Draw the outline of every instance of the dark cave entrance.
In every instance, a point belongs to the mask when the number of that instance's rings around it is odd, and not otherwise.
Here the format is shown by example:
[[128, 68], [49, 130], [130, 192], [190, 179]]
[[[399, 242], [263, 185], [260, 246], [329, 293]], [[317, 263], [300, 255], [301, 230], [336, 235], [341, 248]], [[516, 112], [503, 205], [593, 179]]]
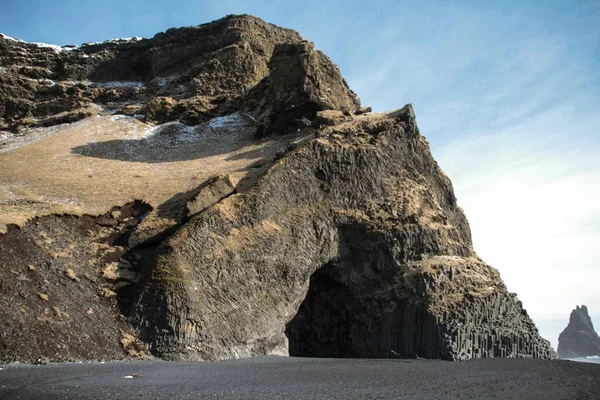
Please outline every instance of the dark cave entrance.
[[315, 271], [311, 277], [308, 293], [293, 319], [287, 324], [285, 333], [288, 338], [290, 356], [311, 357], [353, 357], [348, 353], [346, 343], [350, 333], [350, 327], [347, 322], [348, 312], [345, 308], [352, 296], [349, 289], [341, 282], [336, 279], [336, 266], [332, 262]]
[[286, 326], [285, 333], [288, 339], [290, 356], [308, 357], [355, 358], [443, 358], [443, 348], [440, 342], [441, 334], [440, 327], [423, 305], [396, 289], [399, 283], [395, 278], [395, 273], [381, 263], [383, 258], [362, 263], [353, 258], [353, 263], [331, 262], [314, 272], [310, 279], [309, 291], [293, 319]]
[[420, 333], [418, 327], [423, 310], [395, 297], [386, 287], [390, 285], [389, 274], [374, 274], [372, 263], [345, 265], [344, 263], [330, 262], [312, 274], [307, 295], [294, 317], [286, 326], [286, 334], [289, 344], [289, 355], [301, 357], [366, 358], [416, 358]]

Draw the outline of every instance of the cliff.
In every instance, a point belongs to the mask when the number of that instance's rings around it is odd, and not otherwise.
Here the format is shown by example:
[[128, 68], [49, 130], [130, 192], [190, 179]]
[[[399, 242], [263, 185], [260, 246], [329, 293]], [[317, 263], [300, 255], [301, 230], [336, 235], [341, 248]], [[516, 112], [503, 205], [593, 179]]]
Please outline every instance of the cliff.
[[560, 358], [573, 358], [591, 356], [600, 356], [600, 338], [595, 330], [586, 306], [582, 305], [581, 307], [577, 306], [571, 313], [567, 327], [561, 333], [559, 337], [559, 342], [557, 351]]
[[50, 126], [65, 122], [73, 122], [98, 113], [98, 107], [127, 115], [144, 115], [146, 120], [159, 123], [178, 120], [192, 126], [214, 117], [242, 110], [252, 112], [266, 131], [290, 127], [290, 123], [302, 124], [294, 118], [313, 117], [316, 111], [328, 109], [355, 111], [359, 106], [356, 96], [351, 92], [334, 64], [295, 32], [272, 25], [250, 16], [231, 16], [214, 22], [194, 27], [170, 29], [149, 39], [116, 39], [105, 42], [62, 47], [22, 42], [4, 35], [0, 36], [0, 128], [15, 131], [27, 126]]
[[[0, 237], [0, 319], [0, 360], [33, 360], [42, 355], [54, 360], [140, 356], [146, 352], [171, 360], [216, 360], [271, 354], [328, 357], [419, 357], [458, 360], [483, 357], [556, 357], [548, 341], [543, 339], [516, 296], [508, 292], [497, 270], [484, 263], [473, 250], [468, 222], [457, 203], [451, 184], [432, 157], [426, 139], [420, 134], [411, 104], [390, 113], [367, 113], [341, 76], [338, 67], [299, 35], [248, 16], [233, 16], [197, 27], [170, 30], [151, 39], [112, 42], [59, 50], [0, 38], [0, 78], [9, 83], [1, 94], [4, 127], [32, 139], [9, 139], [0, 161], [10, 180], [0, 182], [0, 208], [20, 222]], [[85, 103], [101, 114], [74, 124], [57, 125], [51, 133], [23, 127], [58, 123], [57, 115], [76, 111]], [[55, 186], [81, 195], [63, 203], [41, 195]], [[44, 162], [33, 170], [23, 171], [22, 160], [33, 151]], [[66, 162], [78, 173], [57, 177], [50, 170]], [[55, 79], [48, 87], [64, 86], [68, 92], [39, 92], [43, 79]], [[67, 101], [75, 87], [79, 87], [82, 104]], [[50, 77], [24, 76], [39, 67], [48, 71]], [[39, 108], [44, 101], [66, 108], [60, 110]], [[24, 188], [14, 185], [26, 177], [30, 184]], [[94, 124], [94, 136], [80, 128]], [[135, 112], [136, 119], [122, 115]]]

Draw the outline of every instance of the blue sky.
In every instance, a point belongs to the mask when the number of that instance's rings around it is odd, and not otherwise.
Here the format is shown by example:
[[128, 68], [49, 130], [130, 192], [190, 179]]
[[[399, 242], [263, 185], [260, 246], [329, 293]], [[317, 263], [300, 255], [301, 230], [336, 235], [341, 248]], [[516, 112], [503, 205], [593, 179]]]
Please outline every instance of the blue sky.
[[133, 36], [149, 37], [171, 27], [201, 24], [228, 14], [250, 13], [276, 24], [295, 29], [333, 59], [364, 103], [378, 110], [395, 109], [413, 102], [421, 132], [429, 139], [435, 158], [453, 181], [460, 205], [464, 208], [473, 231], [475, 249], [484, 260], [499, 269], [510, 291], [516, 291], [542, 332], [556, 346], [557, 338], [575, 304], [587, 304], [596, 323], [600, 326], [600, 46], [600, 1], [516, 1], [494, 2], [468, 1], [415, 2], [401, 1], [187, 1], [74, 1], [48, 2], [25, 0], [3, 0], [0, 10], [0, 32], [25, 40], [63, 45]]

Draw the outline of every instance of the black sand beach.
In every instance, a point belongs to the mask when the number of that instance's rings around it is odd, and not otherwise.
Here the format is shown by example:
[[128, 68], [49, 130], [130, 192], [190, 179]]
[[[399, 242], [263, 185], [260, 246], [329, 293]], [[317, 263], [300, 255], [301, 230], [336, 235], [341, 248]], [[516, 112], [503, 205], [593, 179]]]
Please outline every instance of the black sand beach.
[[194, 398], [257, 399], [508, 399], [600, 399], [600, 365], [563, 361], [551, 361], [528, 359], [490, 359], [456, 362], [421, 360], [319, 359], [272, 357], [258, 357], [252, 359], [211, 363], [172, 363], [160, 361], [77, 364], [56, 364], [43, 366], [21, 365], [2, 365], [0, 372], [0, 399], [185, 399]]

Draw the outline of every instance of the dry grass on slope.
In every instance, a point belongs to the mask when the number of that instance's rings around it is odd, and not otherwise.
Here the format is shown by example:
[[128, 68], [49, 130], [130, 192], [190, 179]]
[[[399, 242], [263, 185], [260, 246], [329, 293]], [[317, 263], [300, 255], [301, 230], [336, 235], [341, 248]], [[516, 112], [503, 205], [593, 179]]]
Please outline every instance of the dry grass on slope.
[[242, 114], [214, 119], [195, 128], [176, 123], [152, 127], [133, 118], [117, 116], [97, 116], [75, 123], [49, 128], [31, 130], [25, 137], [4, 139], [0, 146], [0, 233], [5, 232], [7, 224], [22, 224], [30, 218], [55, 213], [100, 214], [115, 206], [137, 199], [144, 200], [156, 208], [171, 201], [177, 194], [191, 190], [211, 176], [221, 173], [229, 173], [234, 184], [260, 169], [255, 164], [260, 160], [273, 158], [293, 137], [281, 137], [259, 141], [253, 137], [254, 126]]

